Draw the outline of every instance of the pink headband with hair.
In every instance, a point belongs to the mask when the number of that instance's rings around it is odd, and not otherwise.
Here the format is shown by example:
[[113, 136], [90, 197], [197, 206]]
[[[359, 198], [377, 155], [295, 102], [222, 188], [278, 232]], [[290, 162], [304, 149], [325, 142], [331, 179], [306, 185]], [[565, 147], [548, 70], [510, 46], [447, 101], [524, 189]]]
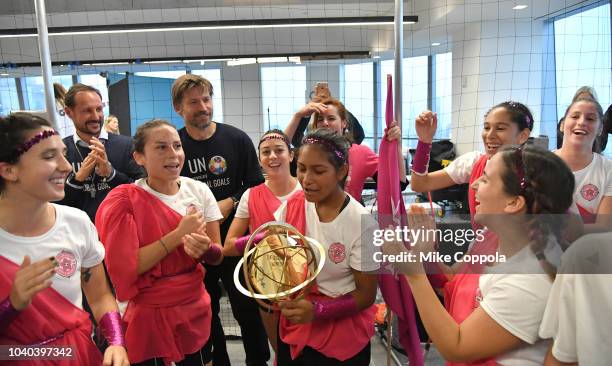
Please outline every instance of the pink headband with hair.
[[45, 130], [38, 133], [31, 138], [20, 145], [16, 147], [16, 158], [23, 154], [29, 150], [35, 145], [43, 140], [55, 135], [60, 135], [56, 130], [50, 129], [52, 130]]
[[343, 153], [339, 150], [337, 148], [335, 145], [326, 140], [314, 137], [308, 137], [303, 140], [303, 145], [310, 144], [320, 144], [326, 147], [334, 153], [340, 160], [344, 161], [345, 157]]
[[284, 137], [280, 135], [275, 133], [272, 133], [265, 136], [260, 139], [260, 143], [261, 143], [268, 140], [277, 139], [282, 140], [286, 142], [285, 138]]

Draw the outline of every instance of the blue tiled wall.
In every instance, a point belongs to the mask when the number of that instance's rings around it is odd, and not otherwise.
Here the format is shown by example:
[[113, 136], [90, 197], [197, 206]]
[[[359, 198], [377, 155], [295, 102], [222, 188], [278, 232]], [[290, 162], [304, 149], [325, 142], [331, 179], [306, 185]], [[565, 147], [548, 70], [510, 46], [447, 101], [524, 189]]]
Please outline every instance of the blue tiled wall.
[[174, 79], [128, 75], [129, 85], [130, 104], [131, 120], [131, 131], [133, 135], [137, 127], [142, 124], [154, 118], [167, 120], [179, 129], [184, 126], [183, 120], [174, 110], [172, 105], [171, 88]]

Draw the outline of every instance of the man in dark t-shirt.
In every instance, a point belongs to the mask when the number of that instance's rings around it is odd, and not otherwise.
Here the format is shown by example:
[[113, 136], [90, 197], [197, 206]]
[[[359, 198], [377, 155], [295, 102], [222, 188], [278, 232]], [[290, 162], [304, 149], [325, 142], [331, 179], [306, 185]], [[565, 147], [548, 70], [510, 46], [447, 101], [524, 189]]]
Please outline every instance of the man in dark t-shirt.
[[[187, 74], [177, 79], [172, 86], [173, 107], [185, 122], [185, 127], [179, 130], [185, 156], [185, 162], [181, 175], [201, 181], [207, 184], [216, 198], [223, 217], [221, 224], [221, 239], [224, 241], [239, 201], [245, 190], [264, 181], [254, 146], [247, 134], [233, 126], [217, 123], [212, 120], [213, 112], [212, 98], [213, 90], [211, 83], [199, 75]], [[205, 266], [207, 270], [204, 282], [211, 298], [212, 315], [211, 336], [213, 347], [213, 365], [218, 366], [230, 365], [225, 342], [225, 337], [219, 316], [221, 289], [218, 282], [220, 278], [229, 296], [233, 314], [240, 327], [246, 356], [245, 365], [266, 365], [270, 356], [267, 337], [259, 313], [257, 303], [252, 299], [238, 292], [233, 281], [233, 271], [240, 257], [226, 257], [219, 266]]]
[[187, 127], [180, 129], [179, 133], [185, 154], [185, 163], [180, 174], [206, 183], [212, 191], [220, 206], [225, 206], [223, 212], [224, 220], [221, 226], [222, 241], [224, 240], [234, 215], [234, 205], [238, 202], [246, 189], [263, 182], [263, 178], [253, 144], [249, 137], [241, 130], [229, 125], [221, 124], [216, 124], [214, 134], [205, 140], [198, 140], [191, 136]]

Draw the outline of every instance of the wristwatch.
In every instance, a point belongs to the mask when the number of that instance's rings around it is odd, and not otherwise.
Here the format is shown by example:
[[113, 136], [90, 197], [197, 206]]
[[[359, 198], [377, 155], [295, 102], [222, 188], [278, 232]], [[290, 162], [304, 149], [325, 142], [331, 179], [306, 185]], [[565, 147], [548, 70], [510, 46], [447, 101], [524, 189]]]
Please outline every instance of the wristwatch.
[[238, 201], [234, 196], [230, 196], [231, 200], [232, 198], [233, 204], [233, 210], [236, 210], [239, 203], [239, 199]]

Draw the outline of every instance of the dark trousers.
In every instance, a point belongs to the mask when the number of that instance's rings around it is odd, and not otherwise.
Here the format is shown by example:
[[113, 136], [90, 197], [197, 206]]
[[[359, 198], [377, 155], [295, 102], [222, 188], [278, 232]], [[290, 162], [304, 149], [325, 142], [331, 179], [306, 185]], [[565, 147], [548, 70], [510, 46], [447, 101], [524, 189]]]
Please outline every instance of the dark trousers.
[[[298, 357], [294, 361], [291, 358], [289, 345], [283, 342], [280, 338], [280, 330], [277, 340], [278, 344], [277, 363], [278, 366], [367, 366], [370, 364], [371, 352], [369, 343], [358, 353], [354, 356], [344, 361], [340, 361], [337, 359], [328, 357], [310, 347], [306, 346]], [[346, 342], [350, 342], [348, 338]]]
[[213, 345], [213, 366], [226, 366], [230, 364], [225, 341], [225, 335], [219, 318], [221, 290], [218, 280], [221, 280], [229, 298], [233, 316], [237, 321], [241, 329], [242, 339], [246, 357], [245, 364], [249, 366], [265, 366], [270, 357], [269, 347], [266, 333], [259, 314], [259, 308], [255, 300], [242, 294], [237, 290], [233, 281], [233, 272], [240, 258], [236, 257], [225, 257], [221, 265], [215, 266], [205, 266], [207, 271], [204, 282], [207, 290], [210, 294], [212, 311], [211, 334]]

